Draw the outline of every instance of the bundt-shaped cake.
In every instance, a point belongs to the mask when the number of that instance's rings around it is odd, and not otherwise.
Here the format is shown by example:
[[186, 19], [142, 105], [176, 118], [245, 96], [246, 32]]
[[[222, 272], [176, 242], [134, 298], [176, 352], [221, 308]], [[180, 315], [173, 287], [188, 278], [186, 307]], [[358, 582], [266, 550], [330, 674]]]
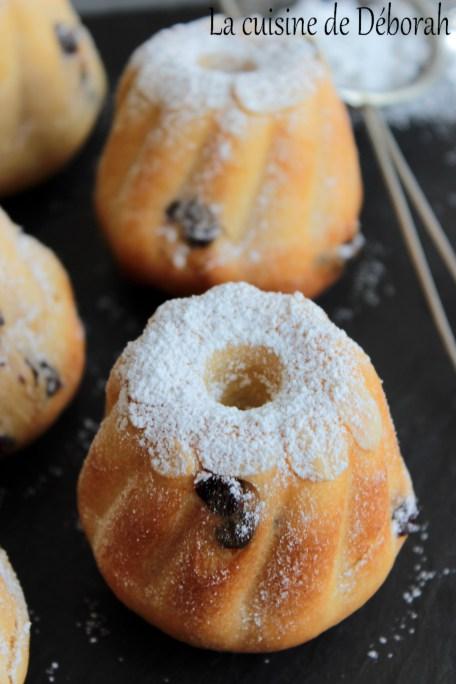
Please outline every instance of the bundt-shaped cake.
[[135, 53], [120, 84], [114, 125], [100, 164], [95, 201], [101, 224], [123, 269], [134, 279], [160, 287], [172, 293], [195, 293], [222, 282], [245, 280], [267, 290], [298, 291], [314, 297], [339, 276], [353, 240], [357, 238], [361, 191], [359, 164], [348, 115], [314, 46], [305, 40], [244, 36], [237, 24], [237, 36], [211, 36], [208, 19], [161, 31]]
[[35, 184], [59, 169], [79, 149], [91, 130], [100, 110], [106, 89], [104, 71], [91, 38], [67, 0], [4, 0], [0, 4], [0, 195], [6, 195]]
[[73, 397], [82, 375], [85, 347], [83, 330], [77, 314], [70, 283], [65, 270], [52, 252], [33, 238], [26, 235], [0, 210], [0, 455], [23, 447], [47, 429]]
[[119, 598], [129, 607], [166, 632], [193, 645], [215, 649], [253, 652], [283, 649], [309, 640], [355, 611], [380, 587], [390, 570], [417, 513], [411, 481], [401, 457], [381, 383], [366, 355], [313, 304], [301, 295], [267, 294], [247, 284], [226, 284], [198, 297], [168, 302], [158, 309], [139, 340], [129, 345], [115, 367], [108, 382], [106, 415], [85, 462], [79, 484], [79, 514], [103, 576]]
[[30, 624], [26, 605], [22, 590], [15, 574], [4, 551], [0, 548], [0, 683], [5, 684], [24, 684], [28, 665]]

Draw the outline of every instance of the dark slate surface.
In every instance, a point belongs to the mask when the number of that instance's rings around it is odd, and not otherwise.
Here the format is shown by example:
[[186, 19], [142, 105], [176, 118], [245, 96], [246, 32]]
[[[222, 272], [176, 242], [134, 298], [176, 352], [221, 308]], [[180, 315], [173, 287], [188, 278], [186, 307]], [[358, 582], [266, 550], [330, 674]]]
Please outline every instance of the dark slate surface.
[[[279, 684], [353, 683], [442, 684], [456, 681], [456, 644], [454, 636], [456, 589], [456, 555], [454, 537], [456, 517], [456, 380], [434, 331], [408, 261], [365, 136], [358, 134], [367, 190], [363, 221], [368, 246], [364, 255], [320, 304], [368, 351], [384, 381], [404, 453], [421, 502], [424, 531], [408, 543], [385, 586], [360, 612], [312, 643], [284, 653], [267, 656], [244, 656], [201, 652], [171, 640], [127, 611], [111, 594], [97, 572], [88, 547], [78, 527], [75, 499], [76, 478], [103, 407], [103, 382], [126, 341], [137, 336], [164, 295], [134, 288], [121, 279], [97, 230], [91, 200], [95, 163], [107, 131], [110, 114], [106, 111], [90, 144], [66, 171], [41, 188], [5, 203], [13, 218], [56, 250], [71, 274], [88, 336], [88, 367], [79, 396], [57, 425], [30, 450], [0, 463], [0, 542], [8, 551], [23, 584], [33, 617], [29, 683], [113, 684], [261, 682]], [[456, 131], [442, 133], [422, 128], [400, 134], [400, 142], [456, 244], [455, 195]], [[114, 83], [131, 50], [157, 28], [191, 16], [190, 11], [179, 15], [150, 13], [93, 18], [89, 21]], [[456, 296], [449, 279], [435, 260], [436, 272], [452, 318], [456, 324]], [[408, 595], [421, 584], [417, 597]]]

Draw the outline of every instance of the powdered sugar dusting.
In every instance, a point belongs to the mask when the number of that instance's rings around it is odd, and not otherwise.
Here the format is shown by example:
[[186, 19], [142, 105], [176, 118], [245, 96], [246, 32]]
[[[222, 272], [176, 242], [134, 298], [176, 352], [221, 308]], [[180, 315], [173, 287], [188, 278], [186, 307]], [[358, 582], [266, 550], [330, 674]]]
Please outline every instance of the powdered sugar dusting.
[[[235, 36], [211, 35], [209, 19], [205, 19], [161, 31], [135, 52], [127, 70], [127, 95], [121, 99], [118, 126], [136, 128], [138, 117], [147, 116], [146, 111], [155, 111], [145, 144], [166, 151], [165, 156], [150, 153], [145, 161], [142, 154], [130, 169], [126, 186], [130, 188], [146, 163], [150, 171], [167, 173], [169, 155], [175, 149], [188, 150], [189, 160], [195, 156], [195, 149], [200, 149], [199, 162], [192, 167], [189, 184], [180, 190], [184, 199], [196, 199], [213, 209], [210, 195], [230, 170], [243, 163], [238, 154], [257, 133], [277, 128], [264, 161], [255, 173], [261, 174], [253, 202], [245, 205], [238, 229], [222, 199], [218, 212], [221, 234], [216, 246], [207, 252], [205, 259], [199, 259], [197, 267], [208, 273], [240, 261], [250, 264], [260, 263], [263, 257], [262, 235], [271, 229], [270, 220], [279, 196], [287, 196], [291, 165], [305, 169], [307, 162], [293, 154], [289, 141], [297, 125], [301, 131], [309, 109], [301, 105], [312, 101], [328, 78], [328, 70], [311, 41], [277, 36], [246, 36], [237, 24]], [[182, 242], [182, 236], [170, 220], [157, 228], [164, 256], [173, 270], [180, 271], [195, 268], [194, 250]], [[321, 113], [321, 127], [330, 126], [331, 113], [323, 109]], [[328, 230], [326, 216], [322, 216], [320, 236], [324, 236]], [[319, 257], [320, 253], [308, 257]]]
[[[356, 29], [359, 24], [359, 6], [363, 4], [353, 0], [339, 0], [339, 13], [349, 19], [351, 29], [349, 37], [345, 36], [340, 32], [328, 35], [322, 28], [334, 12], [334, 5], [323, 0], [302, 0], [292, 7], [297, 16], [316, 16], [320, 29], [316, 36], [319, 46], [333, 68], [336, 85], [343, 87], [352, 87], [377, 92], [407, 85], [416, 78], [428, 58], [430, 51], [430, 42], [421, 31], [418, 35], [382, 35], [373, 30], [369, 35], [360, 35]], [[416, 11], [408, 1], [396, 0], [393, 4], [393, 15], [399, 19], [416, 15]], [[376, 11], [383, 5], [374, 0], [373, 6]]]
[[[334, 4], [323, 0], [299, 0], [294, 6], [292, 12], [298, 16], [316, 16], [319, 28], [316, 38], [319, 47], [331, 66], [336, 85], [376, 92], [402, 87], [416, 80], [430, 56], [431, 46], [429, 37], [421, 30], [416, 34], [405, 35], [400, 31], [387, 35], [373, 30], [368, 34], [358, 36], [359, 8], [362, 4], [372, 7], [378, 17], [385, 3], [375, 0], [369, 3], [362, 3], [355, 0], [338, 0], [338, 13], [350, 20], [351, 31], [348, 36], [337, 34], [326, 35], [322, 27], [334, 11]], [[433, 86], [418, 97], [408, 102], [385, 108], [385, 115], [391, 124], [404, 128], [416, 123], [431, 122], [445, 126], [456, 121], [456, 53], [454, 49], [456, 30], [456, 15], [454, 3], [443, 2], [442, 11], [449, 16], [451, 35], [445, 38], [448, 47], [443, 60], [442, 75]], [[417, 7], [408, 0], [396, 0], [391, 4], [392, 15], [400, 20], [420, 16]], [[434, 7], [430, 15], [436, 17], [438, 3], [431, 3]], [[365, 30], [367, 21], [362, 23]]]
[[[59, 316], [66, 305], [66, 300], [61, 298], [61, 294], [57, 289], [51, 275], [47, 273], [43, 260], [47, 248], [30, 236], [26, 234], [9, 220], [8, 216], [0, 208], [0, 239], [3, 243], [0, 252], [0, 288], [2, 295], [2, 308], [0, 312], [6, 324], [2, 329], [0, 349], [0, 361], [6, 362], [12, 355], [18, 352], [25, 357], [31, 353], [35, 359], [47, 359], [45, 337], [47, 332], [39, 323], [43, 316], [52, 310], [55, 317]], [[23, 289], [30, 294], [26, 302], [18, 294]], [[9, 306], [14, 314], [9, 317]]]
[[[141, 95], [172, 110], [178, 109], [190, 116], [199, 116], [210, 110], [224, 110], [228, 107], [258, 113], [275, 111], [289, 107], [301, 101], [313, 91], [315, 81], [325, 72], [311, 44], [306, 41], [294, 41], [281, 38], [248, 37], [238, 28], [236, 36], [211, 36], [209, 19], [203, 19], [184, 25], [180, 24], [158, 33], [134, 54], [132, 64], [138, 71], [136, 86]], [[228, 120], [231, 125], [237, 120], [234, 113]], [[220, 21], [220, 17], [215, 17], [216, 26]]]
[[[0, 209], [0, 234], [5, 243], [4, 247], [0, 252], [0, 285], [5, 292], [11, 289], [15, 291], [22, 285], [23, 274], [19, 272], [15, 273], [14, 285], [12, 282], [9, 250], [13, 249], [19, 258], [21, 263], [26, 263], [28, 271], [32, 274], [37, 288], [45, 301], [49, 301], [55, 295], [50, 282], [39, 261], [35, 257], [38, 244], [35, 239], [25, 234], [11, 222], [5, 212]], [[28, 321], [23, 317], [20, 322], [26, 323], [26, 328], [31, 331], [34, 327], [33, 322], [40, 313], [35, 306], [26, 307]], [[9, 301], [6, 296], [3, 301]]]
[[[332, 324], [321, 309], [300, 294], [288, 295], [262, 292], [245, 283], [218, 286], [202, 296], [168, 302], [158, 309], [140, 339], [128, 346], [117, 368], [123, 382], [117, 409], [121, 428], [127, 420], [139, 431], [142, 446], [149, 451], [153, 467], [165, 476], [176, 476], [195, 473], [202, 469], [223, 475], [242, 477], [267, 471], [275, 467], [284, 472], [292, 471], [300, 477], [315, 480], [334, 479], [347, 467], [349, 440], [354, 439], [362, 449], [375, 449], [381, 439], [382, 425], [378, 407], [366, 387], [361, 368], [369, 361], [358, 346]], [[222, 404], [208, 386], [206, 379], [208, 364], [215, 353], [243, 347], [263, 349], [278, 359], [281, 366], [281, 378], [275, 394], [265, 403], [249, 410]]]
[[395, 515], [393, 517], [393, 530], [395, 535], [399, 536], [404, 533], [404, 531], [409, 524], [410, 526], [410, 521], [417, 518], [418, 512], [417, 503], [414, 496], [409, 496], [403, 501], [401, 506], [395, 511]]
[[[397, 604], [398, 612], [390, 624], [383, 627], [382, 634], [369, 644], [369, 650], [367, 656], [375, 660], [391, 659], [396, 656], [403, 657], [403, 653], [398, 652], [399, 645], [409, 639], [416, 638], [416, 633], [420, 631], [426, 623], [427, 616], [420, 603], [434, 584], [432, 591], [438, 591], [438, 585], [455, 576], [456, 571], [454, 567], [444, 567], [439, 569], [432, 566], [427, 554], [426, 544], [429, 537], [429, 523], [422, 523], [419, 530], [418, 542], [411, 546], [411, 553], [409, 557], [412, 563], [409, 573], [406, 586], [402, 593], [402, 601]], [[378, 654], [376, 659], [371, 654], [374, 650]]]

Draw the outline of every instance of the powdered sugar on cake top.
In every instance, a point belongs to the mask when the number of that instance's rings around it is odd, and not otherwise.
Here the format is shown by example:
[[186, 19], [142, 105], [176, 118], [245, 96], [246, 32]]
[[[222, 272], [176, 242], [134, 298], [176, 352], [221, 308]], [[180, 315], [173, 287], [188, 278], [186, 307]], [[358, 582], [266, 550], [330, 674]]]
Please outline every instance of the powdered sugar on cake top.
[[[117, 368], [122, 386], [117, 407], [120, 430], [129, 422], [138, 432], [141, 445], [148, 450], [153, 467], [166, 477], [198, 473], [202, 469], [222, 475], [245, 477], [276, 468], [284, 473], [292, 471], [300, 477], [313, 480], [334, 479], [348, 466], [348, 448], [353, 439], [362, 449], [371, 450], [378, 446], [382, 432], [381, 416], [376, 402], [367, 389], [361, 368], [369, 362], [362, 350], [331, 322], [319, 307], [299, 294], [289, 295], [262, 292], [246, 283], [221, 285], [202, 296], [168, 302], [158, 309], [141, 337], [127, 347]], [[208, 364], [216, 352], [244, 347], [265, 349], [280, 360], [281, 380], [270, 401], [256, 408], [245, 410], [221, 404], [218, 389], [207, 385]], [[242, 378], [242, 362], [236, 374]]]
[[326, 73], [312, 44], [308, 41], [266, 37], [250, 37], [243, 34], [238, 25], [235, 36], [210, 35], [210, 19], [203, 19], [184, 25], [180, 24], [160, 32], [136, 51], [132, 59], [132, 66], [137, 69], [136, 90], [151, 101], [159, 103], [171, 110], [178, 110], [183, 114], [200, 116], [209, 110], [218, 110], [235, 105], [248, 112], [263, 113], [280, 110], [295, 105], [311, 94], [319, 78]]

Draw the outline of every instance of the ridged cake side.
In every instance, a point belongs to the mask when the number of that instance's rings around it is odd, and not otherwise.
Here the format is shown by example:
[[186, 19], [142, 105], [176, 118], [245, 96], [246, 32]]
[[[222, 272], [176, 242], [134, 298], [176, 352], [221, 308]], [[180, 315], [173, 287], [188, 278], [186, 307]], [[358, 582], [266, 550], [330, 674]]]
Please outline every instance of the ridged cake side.
[[106, 80], [103, 68], [92, 39], [67, 0], [10, 0], [0, 3], [0, 71], [1, 77], [0, 100], [0, 196], [8, 195], [38, 183], [59, 169], [74, 155], [90, 133], [102, 105], [106, 90]]
[[67, 273], [52, 251], [21, 231], [0, 209], [0, 456], [25, 446], [49, 427], [73, 397], [81, 378], [85, 357], [85, 345], [84, 332], [78, 316], [71, 286]]
[[[350, 365], [342, 381], [350, 385], [354, 376], [363, 384], [365, 401], [374, 403], [378, 418], [373, 433], [360, 404], [354, 403], [353, 414], [340, 417], [346, 432], [346, 461], [342, 469], [321, 471], [319, 480], [299, 473], [281, 456], [254, 469], [249, 460], [250, 440], [241, 430], [239, 460], [233, 456], [230, 468], [223, 468], [221, 476], [201, 462], [195, 471], [179, 473], [179, 464], [188, 463], [188, 452], [179, 441], [179, 433], [169, 428], [168, 472], [158, 469], [156, 457], [162, 447], [158, 433], [155, 441], [148, 422], [140, 427], [126, 417], [123, 397], [126, 389], [132, 403], [141, 401], [136, 387], [125, 383], [132, 360], [131, 347], [113, 370], [107, 388], [106, 415], [85, 462], [79, 482], [79, 508], [82, 522], [101, 572], [112, 589], [125, 604], [158, 627], [177, 638], [200, 647], [246, 652], [281, 650], [313, 638], [359, 608], [384, 582], [409, 531], [417, 508], [410, 478], [402, 459], [380, 380], [364, 354], [352, 343]], [[228, 285], [205, 296], [222, 301], [229, 291], [243, 306], [242, 293], [246, 287], [255, 302], [255, 290], [246, 286]], [[232, 309], [221, 305], [219, 312], [235, 331], [239, 322]], [[332, 462], [332, 440], [326, 440], [327, 450], [320, 454], [319, 463]], [[188, 336], [199, 331], [195, 314], [186, 318]], [[313, 305], [315, 332], [323, 325], [324, 314]], [[155, 386], [147, 371], [136, 379], [145, 388]], [[231, 400], [224, 405], [234, 420], [241, 419]], [[160, 348], [153, 344], [148, 351], [160, 366]], [[167, 327], [161, 315], [151, 319], [163, 331]], [[291, 297], [261, 293], [259, 298], [278, 297], [287, 304]], [[243, 410], [255, 417], [265, 406]], [[207, 400], [208, 430], [214, 425]], [[319, 352], [328, 360], [329, 341]], [[158, 395], [149, 401], [159, 409], [161, 402]], [[365, 431], [373, 438], [369, 442], [359, 438]], [[189, 367], [198, 366], [198, 359], [188, 358]], [[212, 318], [207, 310], [208, 335]], [[251, 387], [259, 380], [257, 375], [250, 379]], [[219, 401], [225, 401], [227, 395], [219, 394]], [[174, 369], [163, 361], [171, 375]], [[184, 409], [177, 401], [176, 412]], [[244, 491], [244, 502], [237, 501]], [[202, 343], [202, 355], [208, 348]], [[274, 396], [268, 406], [274, 407]]]
[[[100, 163], [96, 192], [96, 204], [100, 222], [123, 269], [132, 277], [175, 293], [198, 293], [223, 282], [245, 280], [265, 289], [292, 292], [299, 290], [312, 298], [339, 277], [345, 263], [343, 245], [356, 237], [362, 190], [358, 158], [349, 118], [326, 69], [310, 45], [304, 41], [280, 41], [269, 38], [262, 43], [239, 38], [222, 41], [209, 35], [207, 23], [197, 22], [160, 33], [138, 51], [126, 69], [118, 93], [115, 120]], [[245, 59], [259, 60], [264, 50], [282, 49], [281, 78], [269, 64], [259, 61], [257, 70], [232, 73], [205, 68], [201, 61], [219, 52], [222, 62], [245, 52]], [[189, 44], [193, 46], [187, 65], [181, 65]], [[206, 228], [206, 240], [200, 239]]]

